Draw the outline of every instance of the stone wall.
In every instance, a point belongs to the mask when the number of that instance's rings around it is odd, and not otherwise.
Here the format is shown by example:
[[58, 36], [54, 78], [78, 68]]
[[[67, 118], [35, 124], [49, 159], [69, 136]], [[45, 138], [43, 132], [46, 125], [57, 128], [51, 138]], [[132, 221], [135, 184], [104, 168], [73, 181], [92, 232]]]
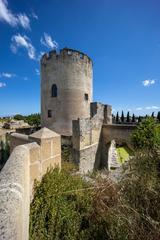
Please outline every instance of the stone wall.
[[46, 173], [47, 169], [51, 166], [53, 167], [57, 166], [61, 169], [61, 136], [54, 132], [46, 128], [42, 128], [42, 129], [32, 134], [27, 136], [27, 135], [15, 133], [11, 134], [10, 139], [10, 144], [11, 152], [17, 146], [22, 145], [28, 143], [35, 142], [39, 145], [30, 147], [31, 159], [30, 169], [31, 177], [31, 186], [33, 186], [34, 180], [35, 179], [40, 180], [42, 176]]
[[132, 148], [131, 137], [131, 135], [135, 129], [136, 129], [137, 125], [117, 124], [103, 124], [102, 133], [103, 133], [103, 137], [104, 141], [106, 144], [114, 140], [119, 144], [127, 143], [127, 145], [131, 148]]
[[[61, 168], [61, 136], [46, 128], [43, 128], [37, 132], [28, 136], [27, 138], [21, 135], [17, 134], [13, 134], [11, 137], [11, 144], [16, 146], [12, 151], [10, 157], [4, 166], [0, 174], [0, 239], [21, 240], [28, 240], [29, 216], [29, 211], [30, 201], [33, 196], [33, 184], [35, 179], [41, 180], [42, 176], [46, 173], [47, 169], [51, 167], [57, 167]], [[24, 144], [25, 140], [33, 143]], [[15, 145], [13, 143], [13, 141], [17, 141]]]
[[120, 165], [118, 161], [118, 155], [116, 147], [116, 143], [115, 140], [112, 140], [109, 147], [108, 152], [108, 159], [107, 157], [108, 161], [107, 160], [108, 164], [108, 170], [110, 171], [111, 169], [115, 169], [119, 167], [120, 167]]
[[77, 163], [79, 164], [79, 168], [80, 172], [86, 173], [89, 171], [93, 171], [93, 169], [97, 169], [101, 166], [102, 140], [102, 128], [103, 122], [110, 123], [112, 119], [111, 116], [111, 106], [95, 102], [96, 103], [91, 103], [91, 117], [89, 118], [84, 119], [80, 119], [73, 121], [73, 134], [72, 138], [73, 146], [73, 160]]
[[0, 174], [0, 233], [0, 239], [9, 240], [7, 239], [14, 240], [28, 240], [29, 224], [29, 216], [30, 194], [30, 176], [29, 167], [30, 157], [29, 150], [26, 145], [16, 147], [8, 160], [5, 165]]
[[12, 152], [15, 147], [19, 145], [22, 145], [30, 142], [29, 140], [29, 136], [27, 135], [22, 134], [18, 133], [12, 133], [10, 136], [10, 152]]
[[79, 168], [80, 172], [87, 173], [88, 171], [92, 172], [94, 169], [105, 168], [109, 169], [113, 167], [118, 167], [118, 164], [116, 160], [116, 149], [115, 144], [124, 144], [124, 143], [128, 145], [128, 147], [132, 148], [131, 137], [132, 132], [136, 129], [136, 125], [112, 124], [112, 120], [111, 105], [104, 105], [100, 103], [91, 103], [91, 114], [90, 118], [80, 119], [73, 121], [73, 134], [72, 138], [73, 148], [73, 160], [79, 164]]

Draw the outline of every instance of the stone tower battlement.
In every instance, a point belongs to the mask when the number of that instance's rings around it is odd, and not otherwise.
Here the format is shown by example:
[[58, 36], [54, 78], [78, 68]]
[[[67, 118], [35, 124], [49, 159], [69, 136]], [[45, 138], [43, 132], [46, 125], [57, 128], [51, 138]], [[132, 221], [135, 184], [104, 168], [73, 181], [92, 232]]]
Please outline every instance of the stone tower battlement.
[[58, 61], [59, 60], [69, 61], [68, 60], [75, 62], [76, 61], [80, 61], [81, 63], [84, 62], [85, 64], [89, 63], [87, 64], [92, 64], [93, 66], [93, 63], [90, 57], [86, 54], [80, 51], [68, 48], [64, 48], [60, 50], [60, 53], [59, 53], [55, 50], [48, 52], [50, 53], [46, 53], [42, 56], [41, 60], [41, 64], [46, 64], [48, 60], [53, 59]]
[[92, 60], [85, 54], [79, 51], [67, 48], [63, 48], [58, 54], [56, 51], [52, 51], [47, 54], [43, 55], [41, 62], [41, 99], [42, 127], [47, 127], [53, 130], [62, 135], [68, 136], [72, 136], [72, 121], [81, 118], [85, 118], [90, 117], [90, 104], [92, 101], [92, 83], [93, 79]]

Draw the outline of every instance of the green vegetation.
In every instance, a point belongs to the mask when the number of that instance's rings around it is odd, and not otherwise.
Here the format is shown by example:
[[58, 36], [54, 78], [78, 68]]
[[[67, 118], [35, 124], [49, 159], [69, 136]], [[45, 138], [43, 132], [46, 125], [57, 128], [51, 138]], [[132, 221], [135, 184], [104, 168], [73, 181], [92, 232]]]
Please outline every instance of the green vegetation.
[[155, 121], [152, 117], [147, 117], [145, 121], [142, 121], [133, 134], [132, 139], [135, 149], [140, 150], [151, 151], [151, 150], [155, 151], [158, 148], [160, 148], [160, 124]]
[[35, 113], [37, 114], [33, 114], [26, 116], [25, 116], [18, 114], [14, 116], [14, 119], [17, 120], [23, 120], [29, 124], [30, 125], [35, 127], [39, 127], [40, 125], [40, 121], [41, 123], [40, 119], [41, 117], [39, 113]]
[[[86, 194], [85, 188], [89, 187], [80, 177], [76, 176], [69, 175], [67, 169], [60, 171], [56, 169], [54, 170], [50, 170], [43, 178], [41, 183], [38, 183], [35, 189], [35, 194], [34, 199], [31, 205], [30, 230], [30, 239], [58, 239], [83, 239], [85, 232], [86, 228], [85, 224], [88, 224], [87, 213], [91, 206], [91, 197], [89, 189]], [[80, 191], [79, 189], [85, 189]], [[69, 168], [70, 171], [70, 165]]]
[[116, 148], [117, 150], [118, 155], [118, 159], [120, 163], [124, 163], [125, 161], [129, 160], [129, 157], [133, 154], [130, 149], [126, 146], [121, 146]]
[[[61, 172], [57, 169], [49, 171], [43, 178], [41, 182], [36, 184], [34, 198], [31, 204], [30, 223], [30, 240], [44, 239], [51, 240], [53, 239], [58, 240], [119, 240], [160, 240], [160, 155], [158, 150], [160, 146], [159, 137], [160, 139], [159, 125], [155, 124], [153, 118], [148, 118], [142, 122], [133, 135], [135, 147], [138, 151], [134, 153], [134, 155], [124, 166], [124, 173], [122, 178], [117, 184], [108, 178], [104, 179], [101, 178], [95, 179], [95, 183], [90, 184], [85, 182], [82, 178], [74, 174], [74, 167], [68, 163], [64, 164]], [[126, 156], [121, 147], [120, 153]]]

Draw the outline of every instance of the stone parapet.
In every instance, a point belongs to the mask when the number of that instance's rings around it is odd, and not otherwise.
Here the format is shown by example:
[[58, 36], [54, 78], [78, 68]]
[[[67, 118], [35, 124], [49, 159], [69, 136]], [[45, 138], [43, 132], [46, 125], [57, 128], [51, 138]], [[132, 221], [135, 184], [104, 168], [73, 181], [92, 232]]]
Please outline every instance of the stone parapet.
[[[29, 238], [28, 231], [29, 233], [29, 215], [30, 201], [33, 196], [33, 184], [35, 179], [41, 180], [42, 176], [46, 173], [47, 169], [51, 167], [57, 167], [61, 168], [61, 136], [46, 128], [43, 128], [35, 133], [28, 136], [20, 134], [12, 135], [11, 141], [17, 140], [16, 141], [15, 145], [20, 144], [14, 148], [9, 158], [1, 171], [0, 176], [0, 239], [9, 240], [28, 240]], [[25, 142], [29, 142], [25, 144]]]
[[29, 150], [26, 145], [16, 147], [2, 170], [0, 176], [0, 239], [9, 240], [28, 240], [29, 222], [29, 216], [30, 194], [30, 178], [29, 163], [30, 159]]

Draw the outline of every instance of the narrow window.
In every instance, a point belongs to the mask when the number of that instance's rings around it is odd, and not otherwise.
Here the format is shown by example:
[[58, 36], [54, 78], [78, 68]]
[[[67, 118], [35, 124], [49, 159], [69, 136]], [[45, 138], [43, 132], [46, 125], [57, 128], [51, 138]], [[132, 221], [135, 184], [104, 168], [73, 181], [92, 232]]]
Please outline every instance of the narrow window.
[[52, 116], [52, 110], [48, 110], [48, 118], [51, 118]]
[[57, 88], [56, 84], [53, 84], [51, 90], [51, 97], [57, 97]]
[[87, 102], [88, 100], [88, 94], [85, 93], [84, 97]]

